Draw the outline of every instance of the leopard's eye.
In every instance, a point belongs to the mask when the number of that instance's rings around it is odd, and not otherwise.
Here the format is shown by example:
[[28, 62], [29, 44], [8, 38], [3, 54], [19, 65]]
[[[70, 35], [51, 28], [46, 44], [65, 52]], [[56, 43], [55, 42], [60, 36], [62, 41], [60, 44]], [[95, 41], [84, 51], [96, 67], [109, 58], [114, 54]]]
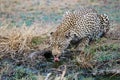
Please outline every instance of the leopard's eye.
[[64, 35], [66, 36], [64, 37], [68, 39], [70, 37], [68, 35]]
[[63, 46], [59, 44], [58, 47], [61, 48]]

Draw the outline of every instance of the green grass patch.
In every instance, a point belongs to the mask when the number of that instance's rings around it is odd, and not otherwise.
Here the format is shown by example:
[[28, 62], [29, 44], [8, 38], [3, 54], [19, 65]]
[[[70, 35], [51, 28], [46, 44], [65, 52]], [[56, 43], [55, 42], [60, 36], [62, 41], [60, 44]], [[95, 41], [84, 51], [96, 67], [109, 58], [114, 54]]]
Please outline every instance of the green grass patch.
[[45, 41], [46, 39], [46, 37], [36, 36], [38, 37], [33, 37], [31, 42], [33, 46], [39, 45]]

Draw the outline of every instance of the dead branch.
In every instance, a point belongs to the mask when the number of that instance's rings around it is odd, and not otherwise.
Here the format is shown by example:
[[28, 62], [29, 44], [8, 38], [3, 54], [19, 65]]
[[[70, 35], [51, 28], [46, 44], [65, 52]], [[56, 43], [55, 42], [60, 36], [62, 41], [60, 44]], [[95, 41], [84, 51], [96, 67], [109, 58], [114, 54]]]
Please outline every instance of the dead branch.
[[49, 75], [48, 73], [45, 79], [45, 80], [49, 80], [49, 76], [50, 77], [52, 73], [49, 73]]
[[62, 73], [60, 80], [64, 80], [63, 79], [66, 73], [67, 68], [66, 70], [66, 65], [63, 67], [65, 67], [64, 71]]
[[120, 75], [120, 69], [113, 69], [109, 70], [97, 70], [99, 71], [95, 70], [97, 71], [92, 71], [88, 73], [86, 73], [82, 72], [77, 74], [78, 75], [91, 76], [109, 76], [116, 75]]
[[98, 75], [102, 76], [107, 75], [112, 75], [117, 74], [115, 75], [120, 75], [120, 69], [113, 69], [109, 70], [103, 70], [92, 72], [92, 75], [95, 76], [100, 76]]

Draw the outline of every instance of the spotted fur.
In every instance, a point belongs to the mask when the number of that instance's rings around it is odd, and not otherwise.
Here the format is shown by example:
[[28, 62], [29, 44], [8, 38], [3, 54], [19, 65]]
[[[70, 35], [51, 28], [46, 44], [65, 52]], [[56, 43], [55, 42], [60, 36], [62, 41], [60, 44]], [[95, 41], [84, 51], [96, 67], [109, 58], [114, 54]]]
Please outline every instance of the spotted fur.
[[71, 41], [72, 40], [77, 36], [77, 37], [80, 42], [78, 45], [78, 47], [79, 49], [88, 44], [89, 44], [90, 40], [95, 40], [93, 39], [99, 38], [109, 30], [109, 20], [107, 16], [108, 15], [101, 14], [103, 15], [96, 13], [98, 12], [94, 9], [86, 7], [82, 7], [80, 8], [75, 10], [71, 12], [66, 12], [68, 13], [64, 14], [63, 19], [60, 25], [58, 26], [56, 31], [52, 33], [50, 39], [51, 37], [50, 41], [52, 49], [52, 54], [55, 56], [59, 57], [64, 50], [67, 49], [67, 48]]

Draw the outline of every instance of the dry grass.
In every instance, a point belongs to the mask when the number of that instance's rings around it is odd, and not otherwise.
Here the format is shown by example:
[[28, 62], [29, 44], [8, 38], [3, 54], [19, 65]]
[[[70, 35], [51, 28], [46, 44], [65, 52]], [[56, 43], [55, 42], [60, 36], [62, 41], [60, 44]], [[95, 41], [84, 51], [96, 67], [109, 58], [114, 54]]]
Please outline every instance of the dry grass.
[[[38, 40], [39, 41], [44, 42], [40, 40], [45, 40], [45, 37], [46, 39], [48, 35], [46, 35], [50, 33], [48, 32], [51, 31], [51, 27], [47, 26], [46, 26], [43, 28], [38, 26], [37, 24], [35, 25], [34, 23], [34, 26], [28, 27], [24, 24], [22, 27], [12, 27], [12, 28], [8, 25], [2, 25], [2, 27], [0, 27], [0, 58], [2, 58], [5, 54], [10, 53], [16, 54], [17, 53], [24, 53], [34, 48], [32, 47], [35, 46], [39, 46], [39, 48], [43, 47], [47, 47], [45, 46], [40, 46], [40, 42], [39, 45], [34, 45], [32, 44], [33, 40], [35, 37], [39, 37]], [[47, 29], [43, 29], [45, 28], [46, 28]]]
[[93, 67], [91, 62], [93, 61], [93, 54], [89, 53], [82, 52], [78, 55], [80, 56], [76, 56], [76, 60], [78, 64], [81, 68], [92, 68]]

